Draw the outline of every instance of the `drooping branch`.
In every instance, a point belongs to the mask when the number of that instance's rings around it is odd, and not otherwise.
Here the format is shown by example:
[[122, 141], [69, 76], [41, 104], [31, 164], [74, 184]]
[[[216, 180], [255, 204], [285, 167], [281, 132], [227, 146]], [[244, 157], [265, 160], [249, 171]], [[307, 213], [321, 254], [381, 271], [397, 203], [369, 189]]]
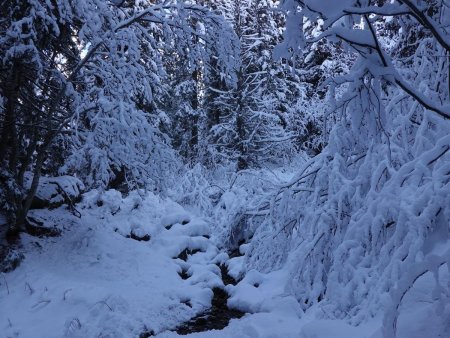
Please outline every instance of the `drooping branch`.
[[381, 47], [377, 36], [374, 28], [367, 15], [364, 15], [365, 21], [368, 26], [371, 33], [374, 44], [374, 48], [378, 55], [384, 67], [393, 69], [393, 75], [395, 79], [395, 83], [403, 90], [420, 103], [423, 107], [436, 113], [445, 119], [450, 119], [450, 106], [445, 107], [443, 106], [440, 107], [436, 105], [430, 100], [419, 93], [406, 83], [399, 73], [395, 69], [391, 62], [388, 58], [386, 54]]
[[411, 11], [411, 12], [425, 28], [429, 29], [432, 34], [441, 45], [444, 48], [448, 51], [450, 51], [450, 37], [446, 36], [445, 32], [441, 32], [438, 24], [431, 18], [423, 13], [413, 1], [409, 0], [399, 0], [400, 3], [404, 3]]

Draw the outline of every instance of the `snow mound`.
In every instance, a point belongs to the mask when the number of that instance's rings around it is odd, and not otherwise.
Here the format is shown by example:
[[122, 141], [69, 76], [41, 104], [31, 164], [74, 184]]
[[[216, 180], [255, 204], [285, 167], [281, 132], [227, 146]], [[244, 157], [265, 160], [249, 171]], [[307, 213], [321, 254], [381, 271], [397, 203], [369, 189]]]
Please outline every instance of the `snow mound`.
[[54, 208], [61, 206], [63, 204], [73, 204], [79, 202], [81, 199], [81, 195], [84, 191], [85, 188], [82, 182], [77, 178], [70, 176], [60, 176], [58, 177], [41, 177], [37, 191], [31, 206], [32, 209]]

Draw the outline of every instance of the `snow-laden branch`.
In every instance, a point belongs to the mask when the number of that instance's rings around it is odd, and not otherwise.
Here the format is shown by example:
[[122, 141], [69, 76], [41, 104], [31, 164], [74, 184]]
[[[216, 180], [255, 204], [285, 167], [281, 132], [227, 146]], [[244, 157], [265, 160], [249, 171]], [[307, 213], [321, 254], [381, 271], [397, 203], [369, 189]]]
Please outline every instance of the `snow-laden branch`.
[[[368, 59], [372, 64], [373, 74], [378, 74], [385, 78], [388, 82], [395, 82], [399, 87], [416, 100], [425, 108], [434, 112], [445, 119], [450, 119], [450, 103], [442, 105], [434, 102], [408, 84], [398, 71], [386, 53], [381, 46], [376, 32], [369, 17], [370, 14], [377, 14], [387, 16], [393, 16], [405, 14], [412, 14], [417, 18], [420, 12], [421, 23], [424, 27], [429, 29], [437, 40], [445, 49], [449, 50], [449, 39], [445, 31], [439, 31], [437, 23], [418, 10], [416, 6], [410, 1], [403, 1], [406, 5], [399, 5], [387, 4], [381, 7], [372, 6], [354, 7], [345, 7], [340, 11], [333, 12], [334, 15], [332, 20], [329, 19], [325, 20], [324, 33], [306, 40], [307, 43], [311, 44], [326, 38], [336, 38], [346, 43], [351, 46], [364, 58]], [[363, 16], [365, 24], [369, 29], [356, 29], [352, 27], [346, 28], [336, 24], [337, 21], [347, 16], [356, 14]], [[382, 67], [372, 60], [368, 54], [373, 51], [377, 54]], [[307, 5], [308, 10], [323, 15], [326, 19], [328, 15]]]

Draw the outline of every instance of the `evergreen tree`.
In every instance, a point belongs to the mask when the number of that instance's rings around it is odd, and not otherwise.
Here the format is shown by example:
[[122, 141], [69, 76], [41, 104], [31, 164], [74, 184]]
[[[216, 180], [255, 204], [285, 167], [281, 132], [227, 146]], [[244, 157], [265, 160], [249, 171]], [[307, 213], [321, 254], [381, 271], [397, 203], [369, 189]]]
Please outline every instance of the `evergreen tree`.
[[281, 36], [281, 31], [279, 26], [282, 21], [277, 15], [272, 1], [235, 0], [221, 3], [217, 8], [232, 24], [240, 43], [239, 67], [235, 69], [235, 81], [231, 85], [214, 70], [214, 59], [211, 63], [211, 68], [206, 79], [206, 93], [205, 108], [208, 119], [209, 138], [216, 148], [212, 151], [214, 156], [236, 163], [238, 170], [255, 167], [280, 155], [281, 148], [285, 152], [293, 136], [287, 131], [290, 120], [287, 107], [291, 105], [292, 99], [298, 97], [298, 86], [288, 80], [293, 78], [288, 74], [293, 69], [272, 58], [272, 50], [279, 41]]

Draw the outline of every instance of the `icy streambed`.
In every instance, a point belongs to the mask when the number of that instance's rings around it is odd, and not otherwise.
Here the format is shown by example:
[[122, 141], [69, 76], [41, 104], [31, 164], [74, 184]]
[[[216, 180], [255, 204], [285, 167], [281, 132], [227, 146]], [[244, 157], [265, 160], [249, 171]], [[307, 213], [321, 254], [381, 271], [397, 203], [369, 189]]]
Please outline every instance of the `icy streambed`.
[[[211, 303], [211, 308], [181, 325], [177, 327], [176, 332], [181, 335], [186, 335], [192, 333], [214, 330], [221, 330], [228, 326], [231, 319], [238, 319], [244, 316], [244, 312], [234, 309], [228, 307], [227, 302], [230, 296], [228, 295], [226, 291], [221, 288], [216, 287], [212, 289], [213, 293], [213, 297]], [[221, 277], [222, 281], [225, 286], [231, 284], [236, 286], [236, 280], [228, 274], [228, 268], [223, 264], [218, 265], [221, 271]], [[230, 257], [233, 253], [229, 253]]]
[[[204, 332], [214, 330], [222, 330], [227, 327], [232, 319], [238, 319], [243, 317], [246, 313], [239, 310], [231, 308], [227, 305], [230, 295], [225, 291], [225, 287], [212, 287], [213, 296], [211, 302], [211, 307], [188, 320], [178, 325], [173, 329], [168, 331], [175, 332], [180, 335], [187, 335], [194, 333]], [[220, 270], [220, 275], [223, 286], [232, 285], [236, 285], [237, 281], [229, 274], [226, 264], [222, 263], [215, 263]], [[203, 252], [199, 249], [190, 249], [186, 248], [173, 260], [180, 260], [187, 263], [190, 257]], [[188, 282], [191, 277], [185, 268], [178, 273], [181, 279]], [[145, 331], [140, 334], [139, 338], [147, 338], [155, 335], [154, 331]], [[241, 256], [238, 249], [230, 252], [223, 256], [230, 257]], [[188, 299], [185, 303], [186, 306], [193, 307]], [[209, 236], [205, 236], [209, 241]], [[185, 225], [189, 225], [187, 221]]]

